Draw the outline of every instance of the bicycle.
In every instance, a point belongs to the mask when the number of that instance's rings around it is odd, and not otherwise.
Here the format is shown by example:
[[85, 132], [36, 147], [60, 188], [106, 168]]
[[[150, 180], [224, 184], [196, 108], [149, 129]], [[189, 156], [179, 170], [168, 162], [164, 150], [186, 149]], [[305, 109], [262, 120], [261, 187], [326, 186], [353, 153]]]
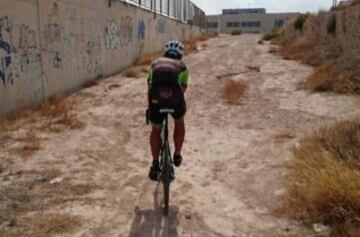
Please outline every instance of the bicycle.
[[[170, 146], [168, 138], [168, 115], [175, 113], [174, 109], [173, 109], [163, 108], [165, 109], [160, 109], [160, 113], [165, 115], [165, 117], [162, 126], [162, 131], [161, 135], [162, 141], [162, 146], [160, 154], [160, 170], [159, 182], [161, 182], [162, 180], [164, 192], [164, 216], [168, 216], [169, 209], [170, 189], [170, 185], [173, 180], [174, 180], [175, 174], [174, 168], [173, 161], [171, 154]], [[148, 122], [148, 114], [147, 112], [147, 124]]]

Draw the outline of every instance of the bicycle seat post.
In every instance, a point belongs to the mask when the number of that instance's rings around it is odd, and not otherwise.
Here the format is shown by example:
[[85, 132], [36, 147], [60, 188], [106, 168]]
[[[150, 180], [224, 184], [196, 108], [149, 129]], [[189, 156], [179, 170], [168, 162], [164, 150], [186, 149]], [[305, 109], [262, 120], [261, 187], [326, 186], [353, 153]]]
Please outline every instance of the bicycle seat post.
[[164, 108], [165, 109], [160, 109], [160, 113], [163, 114], [165, 114], [164, 125], [164, 139], [163, 143], [164, 142], [168, 140], [168, 116], [169, 114], [173, 114], [175, 112], [174, 109], [170, 109]]

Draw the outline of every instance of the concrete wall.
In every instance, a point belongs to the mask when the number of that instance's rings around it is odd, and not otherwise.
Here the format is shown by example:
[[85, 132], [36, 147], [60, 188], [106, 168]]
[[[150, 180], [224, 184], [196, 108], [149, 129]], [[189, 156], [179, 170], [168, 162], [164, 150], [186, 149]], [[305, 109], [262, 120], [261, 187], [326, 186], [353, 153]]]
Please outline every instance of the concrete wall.
[[51, 96], [78, 88], [84, 83], [99, 76], [111, 75], [132, 64], [140, 55], [160, 50], [168, 39], [182, 39], [200, 34], [200, 28], [180, 23], [167, 17], [156, 15], [149, 11], [118, 1], [113, 1], [112, 6], [108, 7], [108, 0], [25, 0], [0, 0], [0, 116], [18, 108], [39, 102]]
[[[293, 26], [293, 23], [284, 29], [284, 33], [287, 38], [303, 37], [307, 39], [313, 38], [320, 41], [325, 44], [329, 46], [334, 48], [334, 50], [340, 50], [344, 56], [355, 57], [357, 58], [360, 57], [360, 5], [359, 5], [341, 10], [329, 12], [323, 12], [315, 16], [311, 16], [305, 23], [303, 31], [296, 31]], [[327, 27], [328, 23], [334, 16], [336, 19], [336, 33], [329, 33]]]
[[[322, 13], [315, 17], [311, 17], [305, 25], [304, 34], [305, 37], [314, 37], [341, 50], [344, 56], [356, 57], [360, 57], [360, 5], [356, 5], [356, 6], [337, 11], [326, 13]], [[332, 17], [336, 17], [336, 33], [328, 33], [327, 26]]]
[[[218, 30], [222, 33], [226, 33], [228, 34], [235, 30], [239, 29], [245, 33], [265, 33], [270, 31], [276, 27], [275, 22], [277, 20], [281, 20], [285, 23], [290, 20], [298, 16], [298, 13], [272, 13], [268, 14], [258, 13], [240, 13], [242, 14], [226, 15], [213, 15], [207, 16], [207, 21], [211, 23], [214, 22], [218, 22], [220, 28], [208, 28], [208, 31], [214, 32], [218, 32]], [[260, 22], [262, 26], [258, 27], [243, 27], [241, 22], [252, 22]], [[239, 22], [239, 27], [228, 27], [227, 24], [229, 22]]]

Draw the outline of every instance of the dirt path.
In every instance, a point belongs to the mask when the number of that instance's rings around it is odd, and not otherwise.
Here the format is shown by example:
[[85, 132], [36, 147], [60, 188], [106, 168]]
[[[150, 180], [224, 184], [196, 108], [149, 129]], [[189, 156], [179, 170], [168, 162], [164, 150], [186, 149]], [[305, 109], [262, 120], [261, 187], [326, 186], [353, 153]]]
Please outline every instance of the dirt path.
[[[146, 103], [146, 84], [144, 78], [132, 79], [115, 76], [104, 81], [98, 86], [86, 89], [74, 95], [80, 102], [78, 114], [81, 121], [86, 124], [85, 128], [51, 135], [44, 143], [42, 149], [26, 159], [11, 165], [12, 173], [8, 175], [7, 180], [17, 180], [16, 171], [22, 170], [22, 177], [33, 178], [30, 171], [44, 172], [50, 169], [55, 169], [58, 177], [64, 178], [64, 184], [75, 188], [56, 194], [63, 199], [42, 212], [78, 215], [82, 224], [72, 232], [60, 236], [153, 237], [161, 236], [176, 237], [209, 237], [222, 236], [227, 237], [256, 236], [312, 236], [313, 234], [296, 223], [275, 217], [271, 211], [284, 193], [283, 183], [286, 172], [286, 163], [291, 157], [289, 150], [305, 132], [320, 125], [351, 117], [360, 117], [359, 100], [350, 97], [325, 94], [312, 94], [297, 89], [297, 84], [308, 76], [312, 69], [296, 62], [286, 61], [268, 53], [270, 45], [256, 45], [258, 35], [244, 35], [239, 37], [222, 37], [210, 40], [203, 49], [185, 59], [191, 74], [191, 83], [188, 94], [187, 137], [183, 153], [185, 160], [184, 165], [176, 172], [177, 178], [172, 187], [170, 216], [166, 221], [161, 214], [161, 188], [147, 179], [150, 153], [148, 143], [149, 127], [145, 125], [143, 116]], [[248, 96], [241, 105], [226, 105], [221, 98], [223, 82], [227, 78], [246, 81], [249, 86]], [[92, 187], [73, 198], [76, 187]], [[251, 67], [260, 67], [260, 71], [252, 70]]]

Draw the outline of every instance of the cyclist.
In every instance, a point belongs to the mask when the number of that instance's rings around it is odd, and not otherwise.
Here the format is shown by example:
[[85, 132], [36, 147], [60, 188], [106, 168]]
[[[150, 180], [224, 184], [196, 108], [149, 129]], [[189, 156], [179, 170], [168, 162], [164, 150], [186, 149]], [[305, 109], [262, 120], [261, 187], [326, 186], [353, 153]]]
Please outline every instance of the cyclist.
[[159, 178], [160, 170], [159, 157], [162, 144], [161, 137], [161, 133], [162, 123], [166, 115], [160, 113], [160, 108], [171, 108], [175, 111], [172, 115], [175, 124], [174, 137], [175, 152], [173, 158], [174, 165], [178, 167], [182, 164], [182, 158], [181, 151], [185, 136], [185, 127], [184, 118], [186, 111], [186, 105], [184, 95], [187, 88], [189, 74], [186, 66], [181, 60], [184, 53], [184, 47], [181, 42], [172, 40], [166, 43], [164, 51], [164, 56], [157, 59], [152, 63], [148, 78], [148, 94], [149, 106], [148, 111], [149, 119], [152, 125], [152, 129], [150, 137], [150, 143], [153, 161], [150, 169], [149, 176], [150, 180], [157, 181]]

